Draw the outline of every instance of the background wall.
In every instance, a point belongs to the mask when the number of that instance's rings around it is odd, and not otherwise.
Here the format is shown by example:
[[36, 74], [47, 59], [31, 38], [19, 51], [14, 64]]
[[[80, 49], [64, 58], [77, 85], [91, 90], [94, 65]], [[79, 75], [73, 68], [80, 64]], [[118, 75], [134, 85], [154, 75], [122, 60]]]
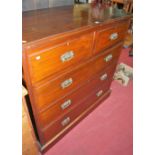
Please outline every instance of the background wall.
[[74, 4], [74, 0], [22, 0], [22, 10], [24, 11], [33, 10], [45, 8], [57, 6], [72, 5]]
[[49, 0], [49, 7], [57, 6], [70, 5], [74, 4], [74, 0]]

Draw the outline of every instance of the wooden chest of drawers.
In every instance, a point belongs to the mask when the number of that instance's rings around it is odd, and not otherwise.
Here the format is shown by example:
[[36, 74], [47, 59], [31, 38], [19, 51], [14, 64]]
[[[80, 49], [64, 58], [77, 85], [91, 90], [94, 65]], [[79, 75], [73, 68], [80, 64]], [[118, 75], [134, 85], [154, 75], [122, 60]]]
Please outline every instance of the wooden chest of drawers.
[[[90, 5], [79, 5], [34, 11], [24, 12], [23, 15], [23, 71], [24, 77], [29, 93], [34, 121], [40, 145], [40, 150], [42, 151], [51, 146], [73, 127], [99, 104], [109, 96], [110, 92], [110, 86], [112, 79], [120, 53], [125, 35], [127, 31], [130, 18], [130, 15], [127, 15], [116, 8], [110, 7], [106, 8]], [[95, 15], [95, 10], [99, 10], [98, 16]], [[52, 16], [57, 13], [57, 18]]]

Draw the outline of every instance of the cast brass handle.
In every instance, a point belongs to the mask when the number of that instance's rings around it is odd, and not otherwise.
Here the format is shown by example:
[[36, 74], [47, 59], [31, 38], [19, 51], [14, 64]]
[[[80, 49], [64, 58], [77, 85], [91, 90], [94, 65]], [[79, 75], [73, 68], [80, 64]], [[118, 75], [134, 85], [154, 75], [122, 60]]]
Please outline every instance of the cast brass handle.
[[66, 126], [70, 121], [70, 117], [68, 117], [64, 119], [61, 123], [62, 126]]
[[104, 59], [107, 63], [109, 61], [113, 58], [112, 54], [109, 54], [109, 55], [104, 58]]
[[67, 52], [62, 55], [61, 56], [60, 58], [62, 62], [65, 62], [71, 60], [74, 56], [74, 52], [73, 51], [69, 51]]
[[97, 92], [96, 95], [98, 97], [99, 97], [103, 94], [103, 90], [101, 90]]
[[72, 103], [72, 101], [70, 99], [66, 101], [62, 104], [61, 105], [61, 109], [63, 110], [70, 106]]
[[73, 82], [73, 80], [74, 79], [70, 78], [61, 83], [61, 84], [62, 89], [66, 89], [65, 88], [70, 86]]
[[100, 80], [103, 81], [106, 79], [107, 79], [108, 75], [106, 73], [104, 74], [100, 77]]
[[112, 33], [110, 36], [110, 40], [116, 40], [118, 37], [118, 33]]

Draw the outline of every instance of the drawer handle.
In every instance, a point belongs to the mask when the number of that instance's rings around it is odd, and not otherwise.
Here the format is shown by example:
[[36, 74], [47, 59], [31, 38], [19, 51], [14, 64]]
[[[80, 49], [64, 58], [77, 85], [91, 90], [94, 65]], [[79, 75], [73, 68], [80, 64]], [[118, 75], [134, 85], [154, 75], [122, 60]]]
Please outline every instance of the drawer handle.
[[113, 58], [112, 54], [109, 54], [109, 55], [104, 58], [104, 59], [107, 63], [109, 61]]
[[65, 62], [71, 60], [74, 56], [74, 52], [73, 51], [69, 51], [64, 54], [62, 55], [61, 56], [60, 58], [62, 62]]
[[103, 90], [101, 90], [95, 94], [97, 95], [95, 96], [99, 97], [103, 94]]
[[70, 99], [66, 101], [62, 104], [61, 105], [61, 109], [63, 110], [70, 106], [72, 103], [72, 101]]
[[106, 79], [107, 79], [108, 75], [106, 73], [104, 74], [100, 77], [100, 80], [103, 81]]
[[70, 121], [70, 117], [68, 117], [64, 119], [61, 123], [62, 126], [66, 126]]
[[118, 33], [112, 33], [110, 36], [110, 40], [116, 40], [118, 37]]
[[73, 80], [74, 79], [70, 78], [61, 83], [61, 84], [62, 89], [66, 89], [65, 88], [70, 86], [73, 82]]

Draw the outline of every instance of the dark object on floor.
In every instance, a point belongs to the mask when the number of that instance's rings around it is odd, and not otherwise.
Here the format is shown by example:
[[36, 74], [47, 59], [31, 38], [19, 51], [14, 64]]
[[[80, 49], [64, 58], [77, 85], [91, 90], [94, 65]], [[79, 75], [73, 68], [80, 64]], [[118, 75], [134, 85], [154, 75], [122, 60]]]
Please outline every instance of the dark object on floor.
[[122, 9], [126, 11], [124, 12], [131, 13], [133, 12], [133, 1], [131, 0], [111, 0], [113, 4], [117, 4], [118, 9]]
[[123, 47], [126, 48], [130, 48], [129, 55], [130, 56], [132, 57], [133, 55], [133, 38], [132, 29], [129, 29], [127, 35], [126, 35]]
[[132, 57], [133, 57], [133, 46], [132, 48], [129, 52], [129, 56]]
[[127, 34], [126, 35], [123, 47], [126, 48], [128, 48], [132, 46], [133, 42], [133, 38], [132, 31], [129, 29]]
[[85, 0], [85, 2], [83, 1], [78, 0], [74, 0], [75, 4], [86, 3], [88, 3], [88, 0]]
[[124, 5], [120, 3], [117, 3], [117, 8], [119, 9], [123, 9]]

